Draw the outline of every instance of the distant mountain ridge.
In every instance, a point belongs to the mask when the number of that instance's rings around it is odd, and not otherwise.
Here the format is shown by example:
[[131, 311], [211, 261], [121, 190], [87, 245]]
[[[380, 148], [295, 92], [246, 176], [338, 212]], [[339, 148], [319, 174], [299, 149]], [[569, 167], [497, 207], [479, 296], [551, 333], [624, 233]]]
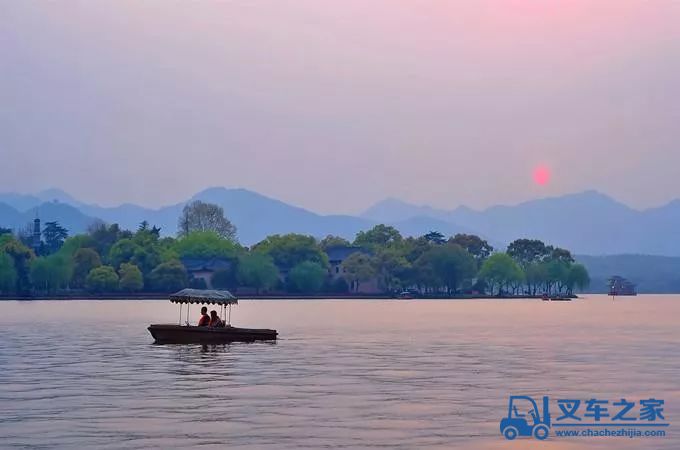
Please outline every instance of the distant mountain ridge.
[[535, 238], [567, 248], [577, 253], [594, 255], [641, 254], [680, 256], [680, 201], [675, 200], [662, 207], [639, 211], [631, 208], [601, 193], [592, 190], [579, 193], [528, 201], [512, 206], [496, 206], [477, 211], [463, 206], [450, 211], [414, 205], [392, 199], [376, 204], [362, 213], [361, 217], [374, 220], [389, 218], [396, 221], [425, 214], [434, 219], [446, 221], [468, 229], [476, 230], [480, 234], [497, 241], [507, 243], [520, 237]]
[[[633, 209], [597, 191], [590, 191], [530, 201], [510, 206], [496, 206], [478, 211], [463, 206], [448, 211], [424, 205], [414, 205], [393, 198], [377, 203], [358, 216], [344, 215], [323, 215], [244, 189], [215, 187], [203, 190], [186, 201], [198, 199], [218, 204], [223, 207], [228, 218], [237, 226], [239, 240], [246, 245], [252, 245], [270, 234], [296, 232], [322, 237], [330, 233], [350, 239], [359, 231], [367, 229], [378, 223], [394, 225], [405, 235], [420, 235], [432, 230], [451, 235], [461, 232], [479, 234], [499, 248], [520, 237], [535, 238], [570, 249], [575, 253], [587, 255], [642, 254], [680, 256], [680, 199], [660, 207], [641, 211]], [[0, 225], [17, 229], [32, 221], [36, 214], [44, 221], [56, 219], [73, 233], [84, 232], [93, 221], [102, 220], [108, 223], [119, 223], [123, 228], [134, 229], [144, 220], [161, 227], [163, 235], [175, 235], [179, 214], [186, 202], [181, 202], [155, 209], [129, 204], [109, 207], [87, 204], [58, 189], [51, 189], [34, 195], [10, 193], [0, 195]]]

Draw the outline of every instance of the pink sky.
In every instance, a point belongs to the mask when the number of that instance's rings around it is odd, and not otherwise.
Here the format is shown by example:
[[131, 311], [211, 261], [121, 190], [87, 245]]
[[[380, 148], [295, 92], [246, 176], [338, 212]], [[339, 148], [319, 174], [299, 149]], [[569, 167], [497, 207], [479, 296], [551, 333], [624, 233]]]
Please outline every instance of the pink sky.
[[[182, 200], [203, 187], [218, 185], [248, 188], [322, 212], [355, 212], [387, 196], [448, 208], [463, 204], [479, 207], [595, 188], [640, 208], [679, 198], [680, 124], [680, 1], [403, 1], [399, 0], [174, 2], [103, 1], [3, 2], [0, 8], [0, 56], [6, 64], [0, 75], [0, 152], [9, 169], [0, 180], [0, 191], [32, 191], [56, 185], [85, 200], [108, 204], [128, 201], [156, 205]], [[553, 174], [551, 182], [539, 187], [531, 180], [535, 166], [547, 165]], [[185, 176], [189, 168], [200, 175]]]

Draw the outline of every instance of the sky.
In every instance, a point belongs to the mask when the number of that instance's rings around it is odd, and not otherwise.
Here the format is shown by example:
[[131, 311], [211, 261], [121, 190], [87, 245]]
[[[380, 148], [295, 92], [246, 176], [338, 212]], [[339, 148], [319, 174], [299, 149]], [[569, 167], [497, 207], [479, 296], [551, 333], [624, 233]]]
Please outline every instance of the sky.
[[385, 0], [97, 1], [0, 0], [0, 191], [32, 192], [57, 186], [85, 201], [108, 205], [130, 202], [152, 207], [180, 201], [209, 186], [244, 187], [321, 213], [355, 213], [388, 196], [449, 209], [462, 204], [477, 208], [597, 188], [636, 208], [652, 207], [680, 196], [680, 1]]

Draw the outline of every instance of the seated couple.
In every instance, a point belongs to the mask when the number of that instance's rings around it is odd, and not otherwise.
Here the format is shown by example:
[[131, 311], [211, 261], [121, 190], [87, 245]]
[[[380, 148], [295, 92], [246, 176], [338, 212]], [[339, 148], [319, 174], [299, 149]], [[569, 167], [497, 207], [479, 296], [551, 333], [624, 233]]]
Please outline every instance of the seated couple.
[[224, 327], [225, 325], [218, 315], [216, 310], [212, 310], [210, 313], [210, 316], [208, 316], [207, 311], [207, 307], [201, 307], [201, 317], [198, 322], [198, 326], [201, 327], [205, 326], [210, 327]]

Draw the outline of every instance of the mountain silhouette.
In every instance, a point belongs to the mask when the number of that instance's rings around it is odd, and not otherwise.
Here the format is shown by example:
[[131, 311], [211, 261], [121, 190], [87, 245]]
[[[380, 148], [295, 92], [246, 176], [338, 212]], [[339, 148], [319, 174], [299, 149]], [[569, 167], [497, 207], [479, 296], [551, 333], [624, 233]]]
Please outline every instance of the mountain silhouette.
[[58, 189], [52, 189], [33, 195], [10, 193], [0, 195], [0, 226], [17, 229], [26, 226], [37, 214], [44, 221], [57, 220], [73, 234], [85, 231], [95, 220], [120, 224], [123, 228], [135, 229], [142, 220], [162, 228], [162, 235], [175, 236], [179, 214], [187, 201], [200, 200], [217, 204], [224, 208], [225, 214], [237, 227], [239, 240], [245, 245], [252, 245], [268, 235], [295, 232], [321, 237], [332, 234], [351, 239], [359, 232], [380, 223], [392, 224], [405, 235], [421, 235], [431, 231], [438, 231], [448, 236], [458, 233], [476, 233], [500, 249], [516, 238], [534, 238], [570, 249], [573, 253], [589, 255], [640, 254], [680, 256], [680, 200], [673, 201], [661, 207], [644, 210], [633, 209], [597, 191], [590, 191], [477, 210], [462, 206], [451, 210], [438, 209], [425, 205], [415, 205], [392, 198], [377, 203], [358, 216], [342, 215], [322, 215], [245, 189], [214, 187], [199, 192], [186, 201], [154, 209], [131, 204], [108, 207], [86, 204]]

